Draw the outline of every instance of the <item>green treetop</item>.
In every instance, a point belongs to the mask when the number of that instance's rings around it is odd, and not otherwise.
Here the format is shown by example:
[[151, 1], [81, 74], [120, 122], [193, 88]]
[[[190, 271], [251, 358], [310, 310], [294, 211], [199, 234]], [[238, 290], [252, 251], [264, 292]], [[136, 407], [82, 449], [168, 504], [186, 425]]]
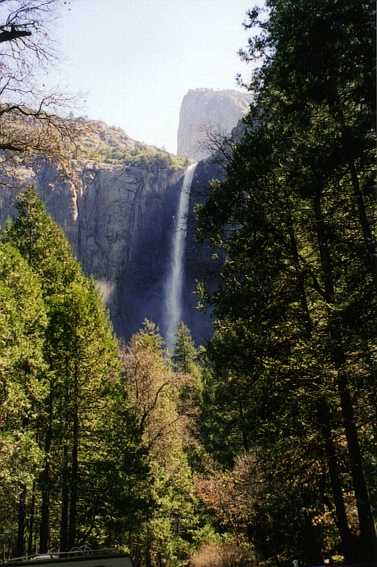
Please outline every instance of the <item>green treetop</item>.
[[0, 427], [0, 522], [3, 528], [12, 530], [15, 510], [26, 489], [30, 488], [41, 467], [43, 452], [38, 445], [34, 432], [38, 424], [38, 416], [47, 394], [47, 386], [44, 372], [46, 367], [43, 357], [44, 338], [47, 321], [46, 312], [38, 279], [16, 249], [7, 244], [0, 247]]
[[198, 356], [197, 350], [196, 348], [189, 329], [182, 321], [178, 327], [177, 331], [176, 346], [172, 358], [174, 369], [179, 372], [190, 373], [196, 364]]
[[17, 197], [17, 206], [18, 214], [16, 220], [8, 227], [3, 235], [3, 240], [9, 241], [17, 248], [33, 270], [40, 276], [44, 295], [61, 292], [72, 282], [82, 277], [82, 272], [79, 264], [73, 257], [72, 249], [61, 228], [54, 222], [46, 211], [45, 207], [33, 188], [29, 188]]

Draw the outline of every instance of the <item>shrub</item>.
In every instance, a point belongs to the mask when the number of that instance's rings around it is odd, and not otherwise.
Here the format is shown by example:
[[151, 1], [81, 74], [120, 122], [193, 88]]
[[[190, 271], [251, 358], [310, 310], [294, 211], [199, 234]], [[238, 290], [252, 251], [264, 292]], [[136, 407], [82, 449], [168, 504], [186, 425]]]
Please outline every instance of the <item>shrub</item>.
[[189, 567], [254, 567], [255, 564], [250, 554], [250, 551], [236, 544], [222, 544], [206, 543], [201, 546], [198, 551], [195, 552], [189, 563]]

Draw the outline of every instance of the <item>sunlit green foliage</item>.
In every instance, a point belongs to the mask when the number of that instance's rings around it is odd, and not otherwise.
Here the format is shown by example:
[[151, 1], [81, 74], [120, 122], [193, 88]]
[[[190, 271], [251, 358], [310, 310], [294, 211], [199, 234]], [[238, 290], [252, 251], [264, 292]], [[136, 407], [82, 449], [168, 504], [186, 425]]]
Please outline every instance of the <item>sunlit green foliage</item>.
[[[35, 529], [39, 525], [39, 549], [44, 552], [51, 546], [67, 549], [75, 544], [89, 525], [95, 530], [96, 501], [93, 497], [95, 486], [101, 482], [99, 464], [106, 454], [105, 433], [106, 416], [114, 404], [114, 393], [119, 377], [117, 344], [114, 339], [108, 317], [94, 284], [84, 276], [62, 232], [48, 215], [35, 192], [29, 189], [19, 198], [19, 217], [2, 233], [2, 240], [11, 243], [3, 246], [2, 253], [6, 262], [2, 263], [2, 291], [7, 308], [1, 312], [9, 329], [4, 324], [4, 347], [9, 355], [5, 374], [11, 386], [5, 388], [4, 409], [7, 413], [6, 424], [11, 418], [12, 411], [17, 414], [16, 435], [18, 445], [24, 437], [30, 446], [30, 463], [22, 472], [24, 476], [37, 458], [39, 466], [34, 465], [33, 474], [21, 484], [16, 473], [12, 481], [13, 491], [18, 493], [20, 501], [12, 512], [18, 515], [17, 553], [30, 552], [36, 538]], [[17, 450], [10, 447], [14, 454], [17, 463]]]
[[134, 554], [144, 564], [158, 565], [160, 561], [171, 565], [178, 565], [187, 557], [195, 542], [200, 528], [196, 499], [193, 494], [192, 473], [188, 464], [185, 448], [188, 441], [190, 417], [180, 403], [180, 394], [185, 385], [173, 371], [166, 357], [162, 341], [156, 328], [151, 323], [146, 323], [143, 329], [132, 338], [129, 346], [124, 353], [124, 377], [130, 403], [136, 416], [136, 422], [141, 438], [141, 445], [149, 471], [144, 489], [149, 505], [141, 524], [129, 528], [128, 538]]
[[154, 146], [149, 146], [133, 140], [120, 128], [110, 127], [101, 122], [87, 121], [78, 119], [77, 122], [87, 128], [81, 137], [77, 142], [78, 147], [76, 151], [79, 157], [91, 162], [106, 164], [116, 166], [141, 166], [151, 168], [155, 166], [168, 167], [175, 169], [183, 169], [188, 165], [189, 161], [182, 156], [173, 155], [165, 150]]
[[12, 518], [22, 491], [31, 487], [33, 480], [41, 468], [43, 456], [34, 434], [39, 413], [47, 393], [45, 374], [46, 367], [43, 356], [44, 335], [47, 323], [46, 312], [38, 279], [16, 249], [8, 245], [0, 245], [0, 252], [0, 442], [0, 520], [3, 530], [12, 528]]

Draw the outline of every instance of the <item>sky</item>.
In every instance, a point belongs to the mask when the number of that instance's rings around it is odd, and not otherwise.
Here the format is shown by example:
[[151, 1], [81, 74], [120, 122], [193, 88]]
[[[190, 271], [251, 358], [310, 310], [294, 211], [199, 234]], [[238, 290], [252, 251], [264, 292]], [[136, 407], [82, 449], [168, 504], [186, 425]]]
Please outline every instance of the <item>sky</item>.
[[70, 9], [63, 8], [53, 34], [59, 55], [58, 64], [50, 71], [49, 82], [67, 92], [80, 94], [81, 100], [76, 109], [75, 114], [105, 121], [110, 125], [121, 127], [134, 139], [175, 152], [180, 104], [187, 90], [195, 88], [238, 88], [235, 79], [237, 72], [248, 78], [251, 70], [239, 58], [237, 51], [247, 43], [247, 33], [242, 26], [247, 10], [257, 2], [250, 0], [72, 0]]

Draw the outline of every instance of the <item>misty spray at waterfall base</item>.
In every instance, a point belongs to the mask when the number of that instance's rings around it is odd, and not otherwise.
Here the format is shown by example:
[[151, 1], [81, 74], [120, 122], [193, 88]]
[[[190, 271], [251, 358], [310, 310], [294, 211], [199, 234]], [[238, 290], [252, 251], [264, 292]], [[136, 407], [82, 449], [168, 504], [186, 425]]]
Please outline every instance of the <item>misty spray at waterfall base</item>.
[[191, 165], [186, 169], [181, 190], [173, 235], [169, 268], [165, 291], [165, 315], [166, 343], [169, 350], [173, 351], [175, 346], [177, 327], [182, 318], [183, 308], [182, 301], [183, 303], [184, 258], [186, 242], [191, 187], [197, 163]]

